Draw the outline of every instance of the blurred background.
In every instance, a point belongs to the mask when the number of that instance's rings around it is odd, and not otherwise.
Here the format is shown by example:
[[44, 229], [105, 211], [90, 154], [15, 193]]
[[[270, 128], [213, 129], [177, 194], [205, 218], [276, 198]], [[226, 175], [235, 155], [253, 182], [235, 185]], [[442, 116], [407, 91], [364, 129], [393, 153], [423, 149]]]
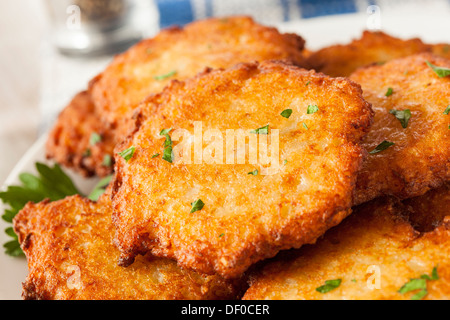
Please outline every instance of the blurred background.
[[[16, 0], [0, 2], [0, 149], [3, 153], [0, 164], [0, 186], [14, 166], [35, 141], [48, 130], [61, 109], [67, 104], [75, 93], [86, 88], [87, 83], [109, 63], [115, 53], [122, 51], [140, 39], [153, 36], [162, 28], [175, 24], [182, 25], [205, 17], [239, 14], [250, 14], [259, 22], [280, 27], [281, 31], [296, 31], [317, 46], [330, 44], [320, 38], [329, 39], [331, 33], [336, 42], [346, 42], [360, 34], [361, 30], [369, 27], [378, 28], [379, 17], [399, 36], [409, 37], [408, 24], [419, 24], [428, 42], [450, 41], [449, 30], [443, 22], [450, 17], [450, 0], [244, 0]], [[349, 21], [345, 34], [333, 33], [333, 23], [345, 24]], [[359, 14], [361, 23], [356, 25], [345, 17]], [[338, 20], [329, 19], [326, 24], [321, 17], [344, 17]]]

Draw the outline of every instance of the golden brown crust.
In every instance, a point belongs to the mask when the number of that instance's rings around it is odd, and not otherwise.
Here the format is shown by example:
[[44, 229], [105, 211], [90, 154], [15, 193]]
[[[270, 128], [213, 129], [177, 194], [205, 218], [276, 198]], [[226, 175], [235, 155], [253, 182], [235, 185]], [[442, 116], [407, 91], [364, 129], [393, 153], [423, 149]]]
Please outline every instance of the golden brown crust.
[[[150, 97], [140, 107], [142, 111], [136, 133], [115, 148], [117, 153], [134, 145], [136, 151], [129, 161], [116, 157], [116, 177], [113, 188], [113, 222], [117, 229], [116, 242], [121, 251], [124, 264], [130, 263], [137, 254], [149, 251], [158, 256], [166, 256], [177, 260], [180, 265], [206, 273], [218, 273], [226, 277], [237, 277], [254, 262], [272, 256], [280, 250], [313, 242], [330, 227], [340, 222], [349, 212], [355, 174], [363, 160], [359, 143], [370, 125], [372, 112], [369, 104], [362, 99], [359, 86], [345, 78], [335, 79], [280, 62], [267, 61], [262, 63], [241, 64], [230, 69], [209, 71], [184, 82], [174, 81], [160, 94]], [[163, 129], [187, 129], [191, 135], [196, 121], [201, 121], [203, 135], [210, 130], [218, 130], [225, 141], [227, 129], [244, 129], [245, 133], [268, 124], [272, 130], [279, 129], [279, 166], [275, 174], [251, 176], [247, 173], [257, 169], [261, 174], [264, 167], [261, 163], [229, 164], [219, 155], [224, 164], [209, 164], [205, 160], [199, 164], [168, 163], [159, 157], [151, 158], [156, 153], [162, 154], [164, 138], [158, 134]], [[191, 214], [191, 203], [199, 198], [206, 204], [203, 209]], [[314, 114], [306, 114], [308, 104], [319, 106], [319, 111]], [[279, 114], [288, 107], [294, 111], [288, 120]], [[208, 143], [203, 142], [203, 155]]]
[[[449, 68], [450, 61], [427, 53], [425, 53], [391, 61], [381, 66], [373, 66], [361, 69], [352, 74], [350, 78], [362, 86], [364, 98], [371, 103], [375, 112], [374, 124], [363, 142], [363, 146], [367, 151], [371, 151], [385, 139], [396, 144], [380, 153], [368, 155], [358, 176], [354, 204], [359, 204], [383, 195], [392, 195], [402, 199], [421, 195], [433, 188], [437, 188], [450, 179], [450, 116], [442, 113], [450, 103], [450, 77], [439, 78], [436, 74], [426, 63], [426, 60], [436, 65]], [[407, 128], [403, 128], [400, 122], [389, 110], [411, 110], [411, 116]], [[386, 96], [388, 88], [394, 89], [392, 95]]]
[[139, 257], [133, 265], [128, 268], [124, 268], [117, 265], [119, 253], [112, 243], [113, 231], [110, 219], [112, 208], [109, 200], [105, 195], [97, 204], [78, 196], [72, 196], [60, 201], [35, 204], [30, 203], [14, 218], [14, 227], [28, 260], [29, 274], [23, 286], [23, 299], [62, 299], [66, 300], [81, 299], [86, 300], [129, 299], [238, 299], [244, 282], [240, 281], [227, 281], [217, 276], [208, 276], [181, 269], [172, 261], [163, 258]]
[[[323, 238], [314, 245], [282, 253], [272, 260], [261, 266], [250, 275], [251, 286], [244, 295], [244, 300], [270, 299], [409, 299], [419, 290], [409, 293], [401, 294], [397, 291], [411, 279], [418, 278], [424, 274], [430, 275], [434, 267], [437, 267], [439, 280], [427, 281], [427, 294], [424, 299], [450, 299], [450, 224], [448, 218], [437, 227], [429, 232], [422, 234], [413, 229], [407, 220], [410, 212], [406, 206], [393, 199], [384, 198], [365, 203], [354, 210], [353, 214], [336, 227], [328, 231]], [[420, 214], [427, 215], [436, 210], [448, 210], [450, 204], [447, 189], [432, 190], [425, 196], [414, 200], [422, 204]], [[320, 293], [315, 290], [324, 284], [326, 280], [341, 279], [341, 286], [327, 293]], [[378, 289], [374, 287], [378, 273], [380, 281]], [[421, 208], [416, 208], [417, 214]], [[444, 199], [439, 196], [446, 195]]]
[[315, 52], [308, 56], [307, 63], [309, 67], [316, 70], [332, 76], [348, 76], [358, 68], [372, 64], [380, 64], [396, 58], [405, 57], [412, 54], [431, 51], [431, 46], [423, 43], [419, 38], [404, 40], [394, 37], [382, 32], [378, 32], [364, 31], [361, 38], [353, 40], [351, 43], [343, 45], [335, 45], [324, 48]]
[[[50, 132], [46, 145], [47, 157], [53, 159], [57, 162], [66, 166], [76, 168], [78, 172], [85, 176], [93, 176], [91, 175], [105, 176], [112, 172], [114, 158], [110, 156], [109, 161], [104, 159], [106, 155], [112, 155], [113, 149], [115, 144], [112, 129], [107, 129], [100, 121], [101, 116], [96, 113], [96, 109], [88, 92], [84, 91], [76, 95], [70, 103], [60, 114], [54, 126]], [[90, 143], [91, 135], [95, 133], [101, 135], [101, 141], [94, 144]]]
[[436, 45], [432, 45], [432, 53], [442, 57], [450, 60], [450, 44], [434, 44]]
[[[206, 67], [217, 68], [229, 67], [240, 62], [260, 61], [270, 59], [284, 59], [300, 65], [303, 63], [302, 51], [305, 40], [295, 34], [281, 34], [275, 29], [257, 24], [250, 17], [238, 16], [226, 18], [213, 18], [195, 22], [181, 28], [175, 27], [164, 30], [153, 38], [142, 41], [124, 53], [117, 56], [107, 68], [90, 82], [88, 91], [94, 105], [87, 101], [85, 106], [81, 106], [82, 98], [75, 98], [74, 102], [67, 107], [57, 122], [47, 145], [48, 154], [58, 162], [75, 169], [86, 175], [96, 174], [102, 176], [109, 173], [102, 164], [102, 159], [106, 154], [111, 155], [115, 144], [121, 141], [128, 133], [134, 108], [148, 95], [159, 92], [173, 79], [185, 79], [203, 71]], [[92, 158], [82, 154], [90, 147], [88, 141], [92, 132], [102, 132], [110, 137]], [[70, 136], [71, 140], [61, 139], [61, 135], [65, 137]], [[83, 121], [89, 121], [92, 125], [83, 124]]]

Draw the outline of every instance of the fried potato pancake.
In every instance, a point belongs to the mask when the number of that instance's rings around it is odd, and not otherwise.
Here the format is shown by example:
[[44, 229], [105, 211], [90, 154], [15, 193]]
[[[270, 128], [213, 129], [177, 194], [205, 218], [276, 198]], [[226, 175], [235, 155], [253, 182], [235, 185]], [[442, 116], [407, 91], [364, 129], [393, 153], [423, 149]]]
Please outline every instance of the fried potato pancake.
[[[181, 266], [209, 274], [216, 273], [228, 278], [240, 276], [253, 262], [273, 256], [280, 250], [314, 242], [316, 238], [348, 215], [357, 171], [363, 158], [359, 143], [370, 125], [372, 118], [371, 105], [362, 99], [360, 86], [345, 78], [336, 79], [277, 61], [266, 61], [261, 63], [244, 63], [229, 69], [209, 71], [183, 82], [174, 81], [161, 93], [148, 98], [141, 106], [141, 113], [137, 118], [136, 132], [116, 148], [116, 153], [134, 148], [134, 154], [127, 160], [116, 154], [116, 175], [112, 193], [114, 211], [113, 222], [117, 229], [116, 242], [122, 253], [122, 265], [130, 264], [135, 256], [150, 251], [155, 255], [176, 259]], [[165, 146], [173, 142], [173, 163], [163, 160], [162, 156], [170, 155]], [[247, 136], [248, 142], [241, 146], [236, 138], [238, 129]], [[191, 208], [199, 198], [205, 206], [191, 214]], [[189, 156], [179, 156], [175, 150], [180, 144]], [[265, 148], [270, 150], [270, 161], [265, 161], [264, 141], [269, 141]], [[182, 132], [188, 132], [183, 138], [174, 139]], [[252, 141], [258, 140], [259, 149]], [[173, 136], [166, 133], [172, 128]], [[246, 158], [239, 162], [243, 153]]]
[[[102, 176], [112, 171], [113, 167], [104, 165], [104, 155], [112, 155], [111, 149], [127, 135], [135, 106], [149, 95], [161, 91], [172, 79], [185, 79], [203, 71], [206, 67], [217, 68], [226, 68], [240, 62], [261, 61], [271, 59], [288, 60], [300, 65], [303, 61], [302, 52], [304, 41], [301, 37], [293, 34], [281, 34], [274, 28], [263, 26], [256, 23], [249, 17], [238, 16], [225, 18], [213, 18], [191, 23], [183, 28], [175, 27], [164, 30], [153, 38], [142, 41], [124, 53], [117, 56], [105, 70], [90, 82], [88, 92], [94, 107], [88, 101], [85, 107], [73, 106], [82, 103], [82, 99], [76, 99], [60, 116], [50, 136], [47, 146], [48, 156], [65, 165], [76, 169], [85, 175], [95, 174]], [[94, 149], [88, 142], [92, 133], [101, 133], [113, 138], [102, 141], [102, 145], [90, 154], [86, 150]], [[88, 126], [82, 123], [86, 119], [96, 125]]]
[[[421, 233], [415, 230], [408, 221], [410, 205], [406, 206], [393, 198], [380, 198], [357, 207], [352, 214], [338, 226], [330, 230], [314, 245], [304, 247], [300, 249], [281, 253], [271, 261], [253, 271], [250, 277], [251, 286], [244, 295], [244, 300], [261, 299], [389, 299], [412, 299], [421, 289], [400, 293], [399, 289], [412, 279], [419, 279], [425, 274], [431, 277], [435, 266], [439, 280], [422, 280], [421, 285], [426, 284], [426, 294], [423, 299], [450, 299], [450, 215], [445, 219], [434, 215], [433, 212], [446, 210], [448, 215], [450, 206], [449, 187], [443, 187], [439, 190], [433, 190], [424, 195], [413, 200], [416, 214], [433, 217], [440, 224], [429, 232]], [[327, 280], [341, 279], [341, 284], [333, 290], [323, 293], [317, 291]]]
[[[65, 109], [60, 114], [50, 133], [46, 143], [47, 156], [54, 159], [58, 163], [71, 167], [77, 168], [78, 171], [88, 175], [93, 174], [93, 167], [97, 176], [105, 176], [109, 174], [113, 167], [113, 159], [112, 155], [114, 148], [116, 139], [112, 130], [106, 130], [104, 125], [99, 120], [100, 117], [96, 114], [96, 108], [88, 92], [84, 91], [76, 95]], [[100, 139], [94, 143], [90, 140], [93, 135], [98, 134]]]
[[14, 227], [28, 260], [29, 274], [23, 286], [23, 299], [30, 299], [62, 300], [149, 299], [234, 299], [239, 298], [242, 282], [236, 280], [232, 282], [216, 276], [202, 275], [192, 271], [186, 271], [177, 266], [175, 262], [167, 259], [148, 256], [138, 258], [133, 266], [124, 268], [117, 265], [119, 253], [113, 244], [113, 229], [111, 223], [111, 204], [108, 197], [103, 197], [97, 204], [79, 196], [72, 196], [60, 201], [54, 202], [29, 203], [14, 219]]
[[351, 43], [343, 45], [333, 45], [317, 51], [308, 56], [307, 61], [308, 67], [331, 76], [348, 76], [358, 68], [372, 64], [381, 64], [393, 59], [399, 58], [418, 53], [431, 51], [431, 46], [422, 42], [421, 40], [416, 38], [407, 40], [396, 38], [382, 32], [378, 32], [364, 31], [361, 38], [353, 40]]
[[[384, 141], [396, 143], [387, 149], [368, 156], [358, 176], [354, 204], [359, 204], [383, 195], [392, 195], [403, 199], [423, 194], [432, 188], [437, 188], [450, 179], [450, 116], [443, 113], [450, 104], [450, 77], [440, 77], [427, 65], [426, 61], [441, 67], [450, 68], [450, 61], [427, 53], [423, 53], [404, 58], [393, 60], [381, 66], [372, 66], [361, 69], [352, 74], [350, 78], [362, 86], [364, 98], [371, 103], [375, 114], [374, 123], [363, 143], [365, 149], [371, 152]], [[410, 110], [410, 117], [405, 129], [405, 119], [401, 119], [405, 114], [405, 110]]]

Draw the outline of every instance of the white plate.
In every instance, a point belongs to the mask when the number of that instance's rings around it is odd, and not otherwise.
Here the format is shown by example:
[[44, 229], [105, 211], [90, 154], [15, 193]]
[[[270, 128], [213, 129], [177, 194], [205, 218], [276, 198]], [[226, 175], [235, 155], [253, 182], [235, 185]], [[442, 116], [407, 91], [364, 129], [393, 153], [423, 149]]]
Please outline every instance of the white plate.
[[[278, 26], [281, 31], [298, 33], [306, 39], [308, 48], [313, 49], [336, 43], [345, 43], [359, 36], [363, 30], [367, 28], [368, 14], [358, 14], [326, 17], [310, 19], [287, 23]], [[381, 16], [381, 24], [382, 30], [396, 36], [408, 38], [417, 36], [430, 43], [441, 42], [450, 43], [450, 37], [446, 31], [450, 30], [450, 22], [448, 8], [444, 10], [437, 10], [433, 8], [434, 12], [424, 12], [419, 15], [402, 10], [397, 12], [394, 10]], [[0, 299], [21, 299], [21, 285], [27, 274], [26, 259], [8, 257], [1, 246], [0, 259]], [[46, 162], [44, 148], [46, 137], [44, 136], [37, 141], [16, 166], [7, 179], [4, 188], [8, 185], [19, 183], [18, 175], [22, 172], [28, 172], [35, 173], [35, 161]], [[70, 172], [67, 172], [81, 192], [88, 194], [98, 180], [92, 179], [84, 179]], [[3, 231], [6, 227], [10, 226], [0, 219], [0, 244], [4, 243], [9, 239]], [[4, 209], [0, 204], [1, 215]]]

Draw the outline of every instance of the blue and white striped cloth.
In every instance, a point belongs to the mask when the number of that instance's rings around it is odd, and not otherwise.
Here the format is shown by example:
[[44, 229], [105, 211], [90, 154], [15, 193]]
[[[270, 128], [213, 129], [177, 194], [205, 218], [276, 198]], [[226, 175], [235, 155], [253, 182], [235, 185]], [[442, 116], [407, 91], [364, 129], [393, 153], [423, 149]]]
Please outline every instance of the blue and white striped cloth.
[[159, 13], [160, 27], [163, 28], [172, 25], [183, 25], [192, 21], [209, 17], [243, 14], [252, 15], [256, 21], [268, 24], [273, 24], [300, 19], [305, 19], [328, 15], [356, 13], [357, 12], [366, 12], [367, 8], [372, 5], [377, 5], [381, 7], [425, 5], [438, 2], [444, 2], [450, 5], [450, 0], [154, 0]]

